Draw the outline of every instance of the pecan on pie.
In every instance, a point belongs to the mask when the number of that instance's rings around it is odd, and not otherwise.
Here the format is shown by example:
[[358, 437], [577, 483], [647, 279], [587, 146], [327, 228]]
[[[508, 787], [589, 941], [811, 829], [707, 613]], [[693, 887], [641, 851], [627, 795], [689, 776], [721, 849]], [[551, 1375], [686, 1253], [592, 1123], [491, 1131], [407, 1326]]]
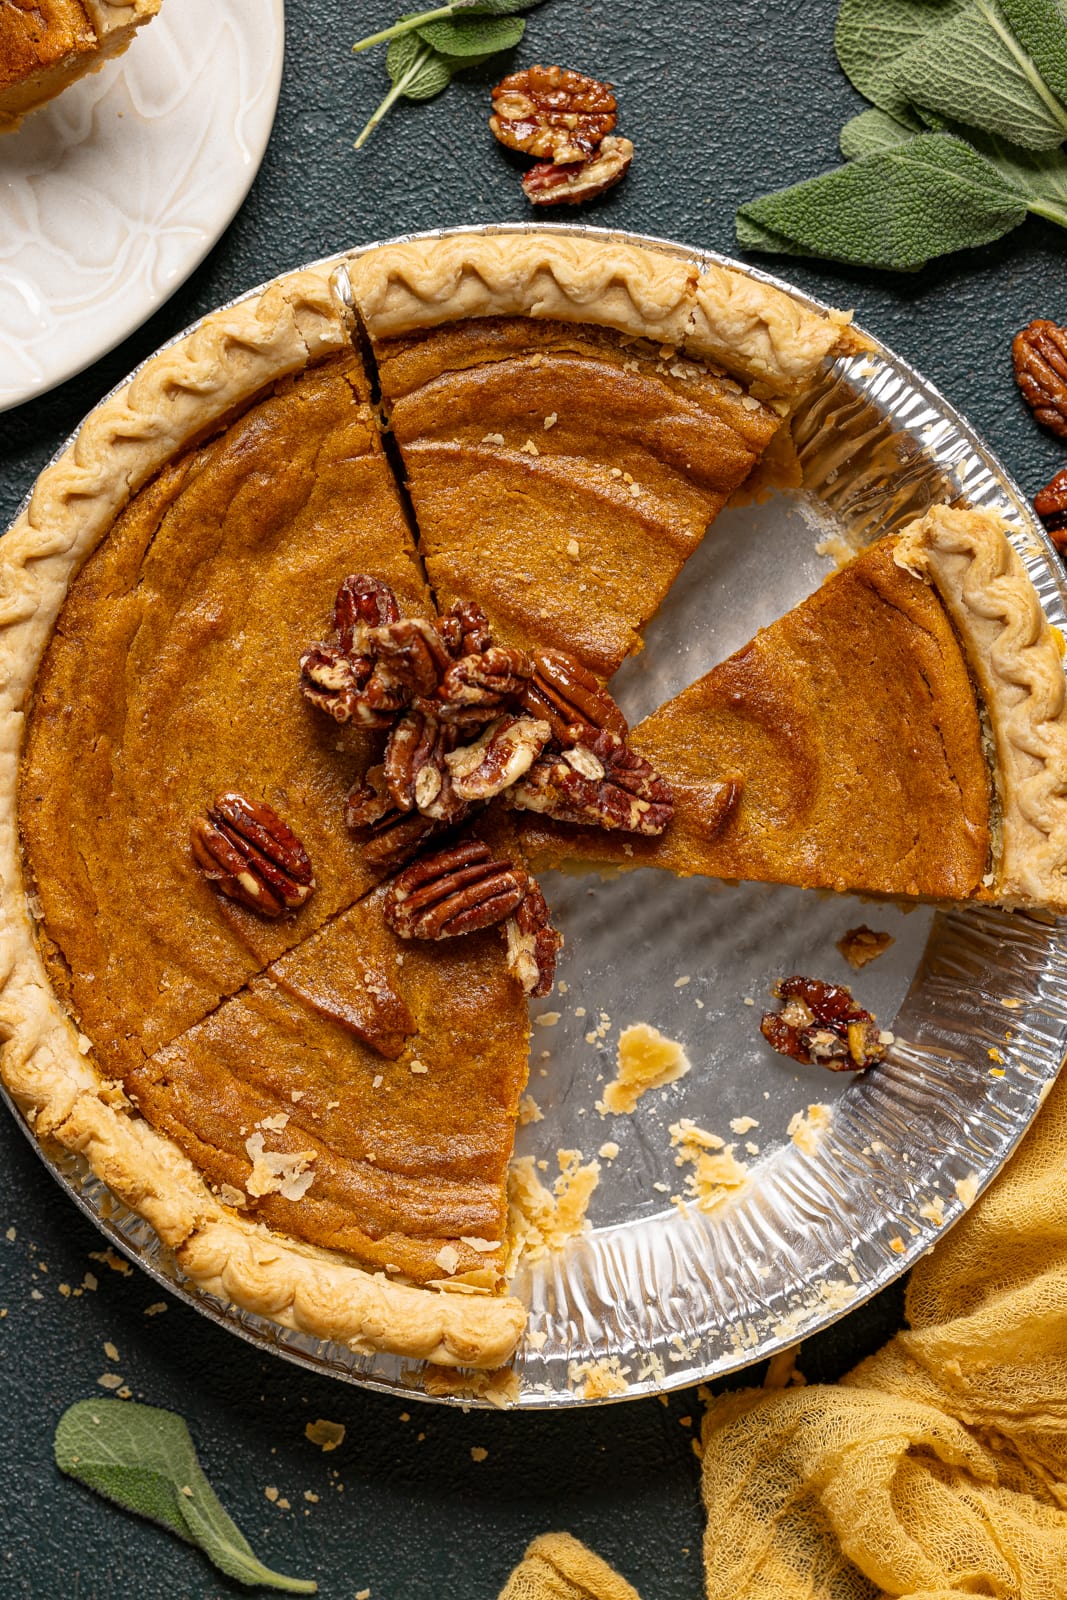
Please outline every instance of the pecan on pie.
[[137, 29], [157, 14], [162, 0], [5, 0], [0, 7], [0, 133], [15, 130], [26, 114], [57, 95], [76, 79], [98, 69], [129, 46]]

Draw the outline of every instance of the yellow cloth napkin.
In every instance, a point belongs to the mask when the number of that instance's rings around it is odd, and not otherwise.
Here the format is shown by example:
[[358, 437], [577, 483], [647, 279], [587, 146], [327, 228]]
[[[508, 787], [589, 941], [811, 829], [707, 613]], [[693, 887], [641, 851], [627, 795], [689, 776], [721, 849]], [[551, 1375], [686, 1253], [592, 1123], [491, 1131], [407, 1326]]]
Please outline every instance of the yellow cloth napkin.
[[549, 1533], [540, 1536], [529, 1545], [520, 1564], [515, 1568], [498, 1600], [641, 1600], [636, 1591], [620, 1575], [568, 1533]]
[[708, 1518], [705, 1546], [708, 1600], [870, 1600], [884, 1596], [931, 1600], [978, 1595], [1004, 1600], [1067, 1600], [1067, 1070], [1019, 1150], [991, 1189], [913, 1272], [906, 1303], [909, 1327], [835, 1386], [734, 1393], [712, 1402], [705, 1417], [703, 1489]]

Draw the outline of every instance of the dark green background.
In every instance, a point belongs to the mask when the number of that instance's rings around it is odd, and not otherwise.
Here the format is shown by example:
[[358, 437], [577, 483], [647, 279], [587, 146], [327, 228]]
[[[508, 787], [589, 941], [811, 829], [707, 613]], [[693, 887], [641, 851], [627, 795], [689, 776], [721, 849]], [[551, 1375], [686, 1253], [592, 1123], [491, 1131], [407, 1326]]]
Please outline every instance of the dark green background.
[[[108, 1508], [53, 1468], [50, 1443], [57, 1415], [108, 1370], [121, 1371], [137, 1397], [185, 1414], [213, 1483], [265, 1561], [317, 1579], [327, 1600], [348, 1600], [366, 1586], [375, 1600], [491, 1600], [530, 1537], [549, 1528], [569, 1528], [618, 1565], [648, 1600], [695, 1600], [702, 1591], [698, 1467], [690, 1447], [701, 1409], [695, 1393], [551, 1416], [458, 1412], [361, 1392], [264, 1357], [175, 1301], [153, 1319], [142, 1314], [163, 1292], [134, 1268], [126, 1277], [88, 1258], [104, 1241], [51, 1180], [16, 1128], [0, 1125], [0, 1396], [0, 1595], [136, 1600], [241, 1593], [170, 1536]], [[515, 166], [485, 129], [492, 68], [465, 75], [433, 104], [399, 108], [358, 155], [350, 143], [386, 87], [382, 54], [352, 58], [348, 42], [393, 18], [385, 0], [287, 0], [287, 60], [277, 121], [260, 175], [236, 220], [191, 280], [136, 334], [80, 378], [0, 418], [0, 525], [5, 525], [37, 472], [85, 412], [157, 345], [202, 313], [272, 275], [343, 247], [413, 229], [527, 217]], [[835, 164], [839, 126], [861, 103], [837, 69], [831, 48], [835, 6], [828, 0], [715, 0], [715, 4], [551, 0], [533, 14], [515, 62], [556, 61], [613, 80], [637, 155], [625, 184], [575, 218], [666, 236], [730, 252], [737, 203]], [[969, 417], [1031, 495], [1067, 460], [1067, 450], [1034, 426], [1011, 381], [1009, 339], [1034, 315], [1067, 322], [1063, 232], [1033, 220], [1002, 243], [899, 278], [769, 257], [760, 262], [827, 300], [856, 307], [859, 321], [919, 368]], [[900, 1289], [890, 1291], [805, 1346], [801, 1364], [810, 1379], [833, 1379], [899, 1325]], [[345, 1445], [326, 1456], [304, 1439], [304, 1423], [321, 1416], [346, 1423]], [[58, 1283], [79, 1284], [90, 1269], [100, 1286], [76, 1299], [60, 1296]], [[270, 1484], [292, 1503], [287, 1513], [264, 1498]], [[104, 1356], [105, 1339], [120, 1350], [117, 1365]], [[472, 1462], [471, 1446], [488, 1449], [486, 1462]]]

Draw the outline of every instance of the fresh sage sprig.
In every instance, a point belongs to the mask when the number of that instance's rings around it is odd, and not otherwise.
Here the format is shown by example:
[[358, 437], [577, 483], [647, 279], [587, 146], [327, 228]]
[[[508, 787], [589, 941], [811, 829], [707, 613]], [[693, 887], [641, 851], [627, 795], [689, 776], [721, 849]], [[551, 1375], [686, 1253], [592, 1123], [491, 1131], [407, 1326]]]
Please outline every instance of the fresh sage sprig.
[[103, 1399], [76, 1402], [62, 1415], [56, 1430], [54, 1445], [57, 1467], [120, 1506], [163, 1525], [184, 1540], [200, 1548], [221, 1572], [243, 1583], [298, 1594], [316, 1594], [317, 1583], [276, 1573], [262, 1564], [222, 1506], [201, 1469], [185, 1420], [173, 1412], [130, 1402]]
[[354, 147], [359, 150], [398, 100], [427, 101], [443, 91], [457, 71], [478, 65], [499, 52], [513, 48], [523, 37], [526, 22], [515, 14], [532, 8], [543, 0], [453, 0], [453, 3], [426, 12], [405, 14], [391, 27], [358, 41], [352, 48], [358, 52], [389, 41], [386, 68], [392, 87], [356, 139]]
[[991, 242], [1018, 226], [1031, 212], [1067, 228], [1067, 11], [1062, 0], [877, 0], [841, 0], [834, 45], [843, 70], [875, 107], [852, 119], [841, 133], [841, 149], [849, 165], [742, 205], [737, 214], [737, 241], [747, 249], [822, 256], [854, 264], [897, 270], [915, 270], [937, 256]]

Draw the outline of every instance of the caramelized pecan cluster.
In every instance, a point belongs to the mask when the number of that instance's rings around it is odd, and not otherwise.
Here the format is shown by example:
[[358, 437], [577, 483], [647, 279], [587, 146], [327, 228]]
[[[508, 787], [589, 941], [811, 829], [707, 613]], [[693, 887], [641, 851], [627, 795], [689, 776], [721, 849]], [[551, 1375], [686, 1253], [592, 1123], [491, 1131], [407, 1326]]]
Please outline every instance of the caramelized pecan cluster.
[[817, 979], [794, 976], [777, 982], [773, 993], [784, 1002], [779, 1011], [763, 1014], [760, 1026], [763, 1036], [779, 1052], [805, 1064], [818, 1063], [834, 1070], [862, 1070], [885, 1056], [885, 1048], [874, 1016], [857, 1004], [846, 986], [829, 984]]
[[[672, 816], [671, 792], [651, 767], [626, 745], [627, 724], [613, 699], [593, 675], [566, 654], [548, 651], [535, 655], [493, 642], [486, 617], [474, 603], [456, 603], [445, 617], [430, 620], [402, 617], [392, 592], [375, 577], [354, 574], [343, 581], [334, 606], [334, 640], [312, 644], [300, 659], [301, 685], [307, 700], [339, 722], [388, 731], [381, 762], [371, 766], [346, 797], [346, 822], [365, 834], [365, 858], [384, 873], [403, 868], [386, 893], [386, 919], [400, 936], [438, 939], [505, 922], [510, 964], [530, 995], [550, 990], [560, 937], [550, 928], [544, 898], [529, 874], [508, 862], [495, 861], [488, 846], [477, 840], [455, 840], [456, 831], [497, 795], [515, 809], [534, 809], [557, 819], [648, 835], [662, 832]], [[424, 849], [447, 836], [449, 842], [430, 856]]]
[[633, 159], [633, 144], [615, 133], [617, 105], [611, 85], [571, 70], [537, 65], [504, 78], [492, 91], [493, 113], [488, 124], [500, 143], [539, 160], [522, 178], [522, 188], [533, 205], [575, 204], [594, 198], [621, 180]]
[[[1067, 328], [1046, 319], [1036, 319], [1015, 335], [1012, 345], [1012, 356], [1016, 380], [1023, 396], [1039, 423], [1060, 438], [1067, 439]], [[1034, 498], [1034, 508], [1061, 554], [1067, 553], [1067, 471], [1060, 469]]]

